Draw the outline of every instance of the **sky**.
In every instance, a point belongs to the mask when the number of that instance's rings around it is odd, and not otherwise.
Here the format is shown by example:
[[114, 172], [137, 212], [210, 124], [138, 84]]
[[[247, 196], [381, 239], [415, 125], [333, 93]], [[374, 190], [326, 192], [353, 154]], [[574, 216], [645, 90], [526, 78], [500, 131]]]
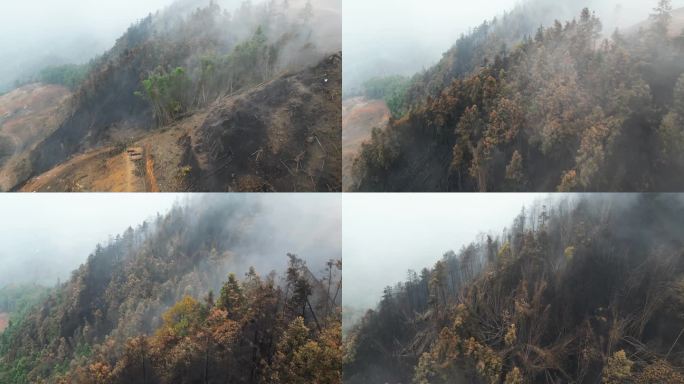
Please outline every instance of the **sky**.
[[[146, 220], [153, 219], [158, 213], [163, 215], [176, 203], [186, 204], [191, 199], [198, 199], [194, 204], [201, 204], [203, 194], [108, 194], [87, 193], [79, 194], [0, 194], [0, 211], [3, 217], [0, 224], [0, 287], [10, 284], [35, 283], [50, 285], [68, 279], [72, 271], [85, 261], [99, 243], [103, 244], [130, 227], [136, 227]], [[243, 241], [232, 250], [241, 256], [244, 264], [230, 266], [238, 272], [246, 272], [250, 265], [260, 271], [285, 270], [287, 261], [286, 252], [295, 253], [306, 261], [314, 274], [323, 269], [327, 260], [341, 258], [341, 197], [335, 194], [254, 194], [239, 194], [248, 204], [257, 203], [260, 208], [257, 214], [250, 222], [251, 227]], [[218, 194], [219, 198], [237, 198], [237, 194]]]
[[546, 198], [546, 194], [463, 194], [343, 194], [343, 252], [344, 272], [343, 297], [344, 305], [359, 309], [374, 308], [381, 297], [383, 288], [405, 280], [409, 269], [419, 272], [423, 267], [431, 267], [449, 250], [457, 251], [477, 239], [478, 234], [489, 233], [497, 235], [510, 224], [523, 207]]
[[0, 211], [3, 217], [0, 223], [0, 287], [15, 283], [29, 283], [54, 284], [58, 278], [63, 281], [69, 277], [70, 272], [80, 265], [94, 249], [96, 244], [106, 242], [109, 237], [123, 232], [129, 225], [134, 227], [158, 213], [164, 214], [181, 196], [176, 194], [97, 194], [93, 193], [55, 194], [7, 194], [0, 195]]
[[[484, 22], [511, 10], [524, 0], [489, 0], [483, 1], [459, 0], [343, 0], [343, 48], [344, 54], [343, 71], [345, 92], [354, 91], [365, 80], [371, 77], [396, 74], [411, 75], [435, 64], [448, 49], [455, 43], [459, 36]], [[604, 22], [609, 36], [618, 25], [629, 26], [646, 19], [658, 0], [547, 0], [558, 3], [565, 10], [552, 18], [568, 19], [578, 15], [582, 7], [591, 7]], [[684, 0], [672, 0], [673, 7], [684, 7]]]

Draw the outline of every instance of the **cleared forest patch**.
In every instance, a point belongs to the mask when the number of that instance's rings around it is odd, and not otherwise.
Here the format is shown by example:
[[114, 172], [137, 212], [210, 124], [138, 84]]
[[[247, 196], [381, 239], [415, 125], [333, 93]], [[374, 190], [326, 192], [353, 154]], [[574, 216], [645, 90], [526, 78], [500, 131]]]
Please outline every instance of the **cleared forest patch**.
[[147, 192], [160, 192], [158, 185], [155, 175], [154, 170], [154, 159], [150, 153], [150, 146], [148, 145], [145, 151], [145, 166], [147, 185]]
[[327, 56], [316, 66], [295, 74], [287, 74], [235, 96], [219, 99], [210, 109], [204, 123], [189, 136], [187, 158], [182, 167], [189, 167], [190, 190], [209, 191], [338, 191], [342, 188], [340, 176], [342, 165], [340, 144], [341, 138], [341, 53]]
[[0, 313], [0, 333], [1, 333], [8, 327], [9, 323], [9, 314], [5, 313]]
[[[679, 8], [672, 11], [671, 15], [672, 17], [669, 27], [668, 35], [673, 38], [677, 37], [684, 32], [684, 8]], [[631, 33], [636, 33], [640, 30], [645, 30], [649, 28], [652, 22], [647, 20], [639, 23], [630, 28], [626, 30]]]
[[34, 177], [21, 187], [20, 191], [27, 192], [49, 192], [66, 191], [70, 192], [89, 191], [127, 192], [144, 191], [143, 184], [130, 167], [131, 161], [126, 153], [119, 155], [113, 147], [106, 147], [79, 155], [41, 175]]
[[53, 132], [64, 119], [68, 109], [67, 100], [71, 94], [67, 88], [55, 85], [30, 84], [14, 90], [0, 97], [0, 191], [8, 190], [20, 179], [25, 176], [24, 164], [27, 153], [32, 149], [43, 139]]
[[381, 100], [369, 100], [363, 97], [356, 97], [344, 100], [342, 108], [342, 145], [343, 167], [343, 185], [345, 189], [352, 183], [351, 176], [351, 169], [354, 160], [364, 142], [370, 139], [372, 130], [374, 127], [383, 128], [389, 123], [390, 112], [385, 102]]

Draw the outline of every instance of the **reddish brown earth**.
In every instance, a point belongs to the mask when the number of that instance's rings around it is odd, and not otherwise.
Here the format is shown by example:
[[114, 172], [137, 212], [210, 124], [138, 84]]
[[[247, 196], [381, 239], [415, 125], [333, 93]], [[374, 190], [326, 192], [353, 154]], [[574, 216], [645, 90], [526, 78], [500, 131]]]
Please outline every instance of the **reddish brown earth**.
[[364, 142], [370, 139], [372, 130], [374, 127], [383, 128], [387, 125], [390, 117], [390, 112], [383, 100], [371, 100], [361, 97], [357, 97], [344, 100], [342, 108], [342, 145], [343, 167], [343, 188], [347, 192], [353, 183], [351, 172], [354, 158], [355, 158]]
[[7, 327], [9, 323], [9, 315], [6, 313], [0, 313], [0, 333], [2, 333]]
[[42, 140], [52, 133], [64, 119], [69, 109], [68, 101], [71, 93], [67, 88], [54, 85], [30, 84], [0, 96], [0, 191], [6, 191], [11, 188], [29, 172], [26, 161], [29, 152]]
[[684, 8], [679, 8], [681, 9], [674, 10], [672, 14], [672, 21], [670, 31], [671, 36], [677, 36], [684, 33]]
[[154, 159], [150, 152], [150, 145], [148, 144], [145, 151], [145, 166], [147, 181], [146, 185], [149, 192], [160, 192], [154, 170]]

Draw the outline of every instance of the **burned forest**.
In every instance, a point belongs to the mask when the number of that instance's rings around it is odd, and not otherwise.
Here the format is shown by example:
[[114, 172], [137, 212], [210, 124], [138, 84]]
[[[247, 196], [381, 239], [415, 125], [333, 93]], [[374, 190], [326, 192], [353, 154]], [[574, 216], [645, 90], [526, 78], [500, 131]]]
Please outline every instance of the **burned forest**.
[[[73, 271], [69, 279], [50, 288], [25, 286], [6, 287], [0, 290], [0, 315], [9, 314], [10, 320], [0, 332], [0, 382], [11, 384], [36, 383], [256, 383], [341, 383], [342, 350], [341, 327], [341, 256], [335, 241], [307, 245], [305, 238], [300, 241], [300, 250], [319, 249], [319, 254], [266, 253], [285, 245], [274, 235], [254, 233], [272, 231], [267, 224], [276, 215], [256, 198], [219, 195], [207, 195], [173, 207], [169, 212], [129, 228], [106, 243], [97, 245], [84, 263]], [[312, 239], [340, 236], [333, 232], [317, 237], [306, 228]], [[265, 248], [256, 243], [267, 238], [274, 243]], [[309, 220], [304, 214], [299, 221]]]
[[547, 204], [540, 203], [524, 209], [500, 235], [489, 234], [455, 252], [449, 251], [433, 265], [418, 272], [409, 270], [407, 280], [387, 287], [377, 307], [368, 311], [345, 336], [346, 360], [344, 375], [346, 383], [598, 383], [684, 383], [684, 345], [681, 338], [684, 331], [684, 239], [682, 235], [684, 201], [680, 195], [581, 195], [560, 197]]
[[47, 66], [0, 95], [0, 191], [115, 192], [297, 192], [335, 192], [341, 190], [341, 30], [341, 6], [339, 0], [245, 1], [238, 5], [235, 1], [179, 0], [134, 22], [107, 51], [85, 63]]

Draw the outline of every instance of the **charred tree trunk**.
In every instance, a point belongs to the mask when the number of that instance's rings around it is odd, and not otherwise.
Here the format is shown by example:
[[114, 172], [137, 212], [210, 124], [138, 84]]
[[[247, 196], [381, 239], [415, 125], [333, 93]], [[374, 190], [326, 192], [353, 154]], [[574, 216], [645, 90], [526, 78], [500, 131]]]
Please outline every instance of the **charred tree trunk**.
[[304, 304], [308, 304], [310, 310], [316, 325], [319, 332], [321, 331], [321, 328], [317, 318], [313, 309], [308, 299], [306, 299]]

